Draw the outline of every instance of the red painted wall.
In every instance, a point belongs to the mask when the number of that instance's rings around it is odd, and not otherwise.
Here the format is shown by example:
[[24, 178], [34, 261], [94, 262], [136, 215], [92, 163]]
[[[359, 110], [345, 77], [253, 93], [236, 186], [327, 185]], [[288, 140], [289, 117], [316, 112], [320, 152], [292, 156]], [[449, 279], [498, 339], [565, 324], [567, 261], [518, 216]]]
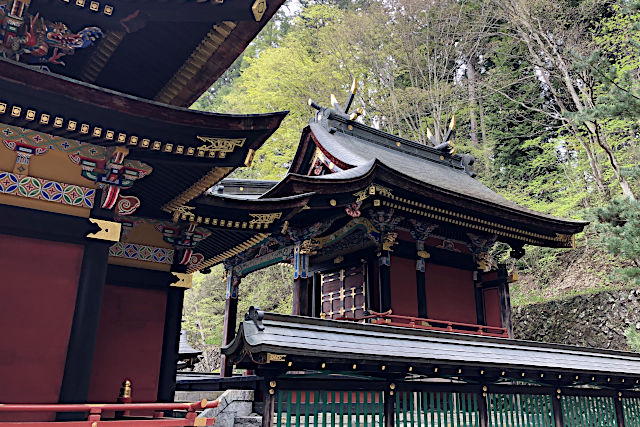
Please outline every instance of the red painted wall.
[[502, 327], [501, 310], [500, 298], [498, 288], [490, 288], [484, 290], [483, 294], [485, 313], [485, 319], [488, 326]]
[[137, 402], [155, 402], [157, 398], [157, 391], [160, 366], [167, 295], [165, 291], [116, 286], [107, 284], [104, 293], [97, 342], [93, 364], [89, 398], [89, 402], [116, 402], [123, 379], [130, 379], [132, 383], [132, 401]]
[[394, 315], [414, 316], [418, 315], [417, 291], [416, 286], [416, 260], [392, 256], [390, 269], [391, 279], [391, 304], [392, 310]]
[[428, 317], [435, 320], [446, 320], [472, 324], [476, 324], [477, 320], [475, 302], [475, 295], [472, 271], [458, 269], [450, 267], [432, 264], [427, 264], [426, 269], [426, 283], [427, 307]]
[[[65, 364], [69, 336], [74, 312], [77, 289], [84, 248], [80, 245], [0, 235], [0, 319], [0, 403], [57, 403]], [[9, 414], [0, 415], [0, 420], [8, 420]]]

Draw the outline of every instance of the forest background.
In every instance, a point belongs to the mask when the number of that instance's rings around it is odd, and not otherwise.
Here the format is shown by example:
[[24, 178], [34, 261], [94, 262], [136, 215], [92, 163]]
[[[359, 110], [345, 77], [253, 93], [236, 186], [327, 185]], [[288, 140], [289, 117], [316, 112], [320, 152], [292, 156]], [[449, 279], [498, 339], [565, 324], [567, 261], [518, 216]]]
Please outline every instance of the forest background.
[[[551, 0], [299, 0], [285, 5], [217, 83], [194, 104], [193, 108], [226, 113], [256, 113], [283, 110], [291, 111], [280, 128], [256, 155], [252, 168], [237, 170], [233, 177], [278, 180], [286, 174], [302, 130], [313, 113], [307, 104], [308, 97], [328, 106], [331, 92], [344, 102], [354, 77], [360, 85], [354, 106], [363, 108], [362, 123], [428, 145], [441, 140], [453, 116], [457, 122], [456, 151], [476, 156], [474, 168], [483, 183], [520, 205], [559, 216], [593, 221], [570, 250], [527, 247], [526, 254], [516, 265], [522, 279], [511, 287], [513, 305], [521, 305], [605, 289], [640, 286], [640, 177], [640, 15], [638, 6], [627, 1]], [[220, 266], [207, 275], [196, 275], [193, 289], [186, 293], [184, 312], [191, 344], [205, 351], [200, 370], [211, 371], [217, 367], [216, 351], [221, 339], [225, 289]], [[242, 279], [239, 313], [254, 305], [270, 311], [290, 313], [292, 276], [289, 266], [277, 265]], [[508, 249], [497, 244], [493, 256], [505, 258]], [[640, 343], [636, 329], [628, 329], [629, 343]]]

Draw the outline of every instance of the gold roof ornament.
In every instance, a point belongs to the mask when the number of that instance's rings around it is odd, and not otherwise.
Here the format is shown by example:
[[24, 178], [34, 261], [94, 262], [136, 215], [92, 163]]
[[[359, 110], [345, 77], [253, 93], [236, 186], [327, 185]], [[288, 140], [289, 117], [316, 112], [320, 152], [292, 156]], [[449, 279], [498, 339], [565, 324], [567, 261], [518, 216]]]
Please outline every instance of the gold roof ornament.
[[267, 6], [266, 0], [256, 0], [252, 6], [252, 12], [255, 20], [259, 22], [262, 18], [265, 12], [266, 12]]

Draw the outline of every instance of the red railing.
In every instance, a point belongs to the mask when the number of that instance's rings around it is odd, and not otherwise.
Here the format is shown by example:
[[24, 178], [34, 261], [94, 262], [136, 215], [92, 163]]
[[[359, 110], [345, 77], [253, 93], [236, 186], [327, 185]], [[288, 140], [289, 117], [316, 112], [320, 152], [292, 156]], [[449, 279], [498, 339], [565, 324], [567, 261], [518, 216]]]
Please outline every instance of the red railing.
[[361, 318], [341, 318], [336, 320], [342, 320], [359, 321], [365, 319], [370, 319], [372, 323], [403, 327], [408, 327], [417, 329], [434, 330], [460, 333], [499, 337], [509, 337], [506, 328], [457, 322], [451, 321], [422, 318], [410, 316], [396, 315], [392, 314], [391, 310], [383, 313], [380, 313], [369, 310], [370, 314]]
[[[19, 413], [23, 414], [46, 413], [87, 413], [87, 419], [79, 421], [66, 421], [55, 422], [51, 421], [23, 422], [14, 421], [8, 422], [0, 422], [0, 426], [7, 425], [23, 425], [48, 427], [52, 424], [62, 424], [67, 427], [83, 426], [98, 427], [102, 425], [129, 426], [170, 427], [213, 425], [216, 418], [197, 418], [197, 411], [217, 407], [220, 401], [207, 402], [205, 398], [201, 401], [194, 403], [147, 403], [83, 404], [0, 404], [0, 413]], [[185, 418], [164, 417], [164, 411], [186, 411]], [[119, 414], [116, 418], [102, 419], [106, 412]], [[152, 416], [131, 416], [130, 413], [152, 412]]]

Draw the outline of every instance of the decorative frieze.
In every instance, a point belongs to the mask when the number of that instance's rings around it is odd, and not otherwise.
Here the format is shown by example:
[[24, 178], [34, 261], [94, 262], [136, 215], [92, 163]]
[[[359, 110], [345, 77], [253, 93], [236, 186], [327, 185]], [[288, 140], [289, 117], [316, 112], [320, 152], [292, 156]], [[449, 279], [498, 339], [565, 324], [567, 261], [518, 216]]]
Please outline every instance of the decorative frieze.
[[0, 171], [0, 194], [4, 194], [62, 204], [92, 209], [94, 205], [95, 189], [88, 188], [75, 185], [62, 183], [41, 178], [38, 178], [15, 174], [11, 172]]

